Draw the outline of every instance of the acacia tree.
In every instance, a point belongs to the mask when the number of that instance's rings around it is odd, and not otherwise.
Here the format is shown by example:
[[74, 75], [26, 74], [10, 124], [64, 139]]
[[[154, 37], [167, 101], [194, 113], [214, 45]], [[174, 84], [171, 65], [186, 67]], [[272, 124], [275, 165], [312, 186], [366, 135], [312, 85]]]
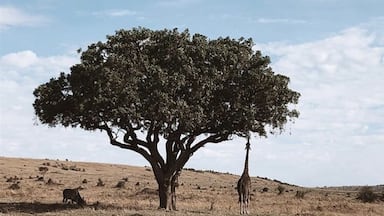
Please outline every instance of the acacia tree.
[[[99, 42], [89, 45], [87, 49], [81, 53], [81, 62], [70, 67], [70, 74], [62, 73], [48, 82], [37, 87], [34, 92], [35, 100], [33, 105], [40, 122], [50, 126], [79, 127], [86, 130], [98, 130], [105, 131], [112, 145], [139, 153], [151, 164], [158, 185], [160, 208], [169, 208], [170, 190], [174, 178], [195, 152], [208, 143], [218, 143], [228, 140], [233, 136], [245, 137], [250, 131], [261, 136], [281, 131], [288, 121], [298, 117], [298, 111], [288, 105], [298, 103], [299, 93], [288, 88], [289, 78], [285, 76], [274, 73], [269, 65], [270, 61], [269, 56], [263, 56], [260, 51], [252, 51], [253, 43], [252, 39], [243, 39], [220, 38], [212, 40], [201, 34], [190, 35], [187, 29], [181, 33], [177, 30], [152, 30], [140, 27], [129, 30], [119, 30], [114, 35], [108, 36], [106, 42]], [[166, 154], [162, 156], [158, 147], [164, 147]]]

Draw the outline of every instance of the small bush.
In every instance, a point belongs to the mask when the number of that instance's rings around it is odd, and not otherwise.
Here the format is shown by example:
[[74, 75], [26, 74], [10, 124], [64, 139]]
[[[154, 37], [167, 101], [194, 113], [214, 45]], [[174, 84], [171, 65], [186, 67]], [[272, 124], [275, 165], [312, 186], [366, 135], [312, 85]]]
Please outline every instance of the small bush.
[[357, 199], [361, 200], [363, 202], [371, 202], [369, 203], [376, 201], [376, 199], [379, 197], [372, 191], [371, 187], [366, 186], [361, 188], [358, 194]]
[[15, 190], [20, 189], [19, 183], [13, 183], [10, 187], [9, 185], [9, 189]]
[[13, 176], [15, 177], [11, 177], [7, 178], [6, 182], [15, 182], [23, 179], [21, 177]]
[[51, 178], [49, 178], [46, 184], [49, 185], [57, 185], [56, 181], [55, 183]]
[[297, 191], [295, 197], [299, 199], [303, 199], [305, 195], [306, 192], [304, 191]]
[[119, 181], [115, 187], [118, 188], [125, 188], [125, 181]]
[[45, 172], [44, 173], [48, 171], [49, 170], [48, 167], [44, 166], [40, 167], [37, 169], [41, 172]]
[[41, 164], [44, 166], [50, 166], [50, 163], [49, 162], [45, 162]]
[[96, 186], [101, 187], [105, 186], [105, 183], [99, 178]]
[[70, 170], [75, 171], [82, 171], [82, 169], [77, 167], [76, 165], [71, 165], [69, 168]]
[[280, 195], [285, 191], [285, 187], [281, 185], [280, 184], [277, 188], [278, 191], [278, 195]]
[[384, 201], [384, 193], [383, 191], [380, 197], [379, 196], [380, 201]]

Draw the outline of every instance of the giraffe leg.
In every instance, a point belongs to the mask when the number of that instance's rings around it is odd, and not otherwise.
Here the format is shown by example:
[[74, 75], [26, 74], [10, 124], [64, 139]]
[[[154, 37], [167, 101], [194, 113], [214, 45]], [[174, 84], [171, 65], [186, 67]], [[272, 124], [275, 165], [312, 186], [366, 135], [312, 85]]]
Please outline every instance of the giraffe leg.
[[239, 202], [240, 212], [240, 216], [243, 212], [242, 209], [243, 206], [242, 205], [242, 199], [240, 195]]
[[241, 200], [239, 200], [239, 204], [240, 214], [242, 214], [242, 205]]
[[246, 199], [245, 204], [245, 214], [249, 215], [247, 214], [249, 214], [248, 206], [249, 208], [249, 203]]
[[240, 212], [241, 216], [243, 214], [245, 214], [245, 203], [244, 196], [241, 196], [240, 205]]

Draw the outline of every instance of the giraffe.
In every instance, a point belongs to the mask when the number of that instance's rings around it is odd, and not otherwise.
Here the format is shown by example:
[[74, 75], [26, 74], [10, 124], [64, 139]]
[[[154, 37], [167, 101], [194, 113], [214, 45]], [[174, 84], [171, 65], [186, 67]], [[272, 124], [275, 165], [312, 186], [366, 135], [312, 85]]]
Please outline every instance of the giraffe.
[[246, 148], [246, 154], [245, 161], [244, 170], [237, 184], [237, 189], [239, 197], [240, 207], [240, 214], [249, 214], [248, 208], [249, 206], [250, 199], [251, 181], [248, 170], [248, 162], [250, 146], [250, 142], [249, 141], [250, 137], [248, 135], [247, 139]]

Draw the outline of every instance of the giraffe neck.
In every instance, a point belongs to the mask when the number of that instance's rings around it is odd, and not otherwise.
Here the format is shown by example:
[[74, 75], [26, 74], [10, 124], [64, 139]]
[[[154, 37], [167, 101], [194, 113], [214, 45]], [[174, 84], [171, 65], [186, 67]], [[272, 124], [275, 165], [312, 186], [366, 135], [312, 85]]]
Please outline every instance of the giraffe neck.
[[244, 169], [243, 173], [248, 173], [248, 166], [249, 152], [250, 146], [249, 141], [246, 145], [246, 155], [245, 160]]

